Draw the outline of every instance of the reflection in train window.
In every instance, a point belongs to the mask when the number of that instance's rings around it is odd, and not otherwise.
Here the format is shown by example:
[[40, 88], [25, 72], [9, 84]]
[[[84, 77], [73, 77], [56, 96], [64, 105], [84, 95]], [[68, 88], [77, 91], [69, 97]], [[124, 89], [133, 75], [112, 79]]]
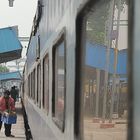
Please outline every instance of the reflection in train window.
[[42, 65], [38, 64], [37, 69], [37, 103], [40, 108], [41, 106], [41, 66]]
[[33, 72], [31, 72], [31, 98], [33, 98], [33, 87], [34, 89], [33, 85], [34, 81]]
[[63, 39], [58, 42], [60, 43], [56, 43], [58, 44], [54, 46], [53, 54], [54, 56], [54, 83], [53, 87], [54, 86], [53, 105], [53, 114], [55, 122], [58, 126], [58, 127], [62, 129], [63, 132], [64, 126], [64, 116], [65, 100], [65, 47]]
[[44, 107], [47, 112], [48, 114], [49, 108], [49, 59], [48, 55], [46, 55], [43, 61], [43, 97], [42, 99], [43, 109]]
[[127, 99], [128, 93], [127, 89], [128, 85], [127, 72], [127, 43], [128, 17], [127, 19], [128, 12], [128, 8], [127, 1], [125, 0], [122, 2], [121, 0], [113, 1], [115, 0], [102, 1], [95, 4], [91, 9], [85, 16], [83, 22], [85, 26], [83, 28], [83, 32], [85, 39], [85, 43], [81, 45], [84, 53], [84, 62], [82, 86], [82, 93], [84, 97], [83, 100], [84, 104], [83, 109], [83, 128], [84, 140], [127, 140], [127, 120], [128, 106]]
[[32, 85], [31, 72], [30, 74], [30, 93], [29, 94], [31, 99], [32, 87], [31, 89]]
[[30, 89], [31, 91], [30, 83], [31, 83], [30, 79], [30, 75], [28, 75], [28, 86], [29, 84], [28, 89], [28, 95], [30, 98]]
[[35, 97], [35, 80], [36, 82], [35, 73], [35, 68], [32, 73], [32, 98], [34, 101]]

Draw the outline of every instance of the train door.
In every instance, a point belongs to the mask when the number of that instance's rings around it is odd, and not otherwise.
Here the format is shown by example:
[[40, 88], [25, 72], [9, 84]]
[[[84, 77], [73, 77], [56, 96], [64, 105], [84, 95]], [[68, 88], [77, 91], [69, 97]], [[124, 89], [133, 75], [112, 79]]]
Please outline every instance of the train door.
[[75, 121], [75, 133], [77, 137], [81, 140], [126, 140], [132, 137], [128, 137], [128, 119], [129, 107], [128, 98], [129, 94], [128, 85], [128, 53], [130, 49], [128, 46], [128, 0], [109, 0], [105, 1], [101, 0], [97, 2], [90, 1], [83, 9], [82, 12], [78, 15], [77, 22], [77, 46], [76, 51], [77, 57], [76, 64], [77, 62], [76, 75], [76, 91], [75, 102], [76, 106], [75, 113], [76, 114]]

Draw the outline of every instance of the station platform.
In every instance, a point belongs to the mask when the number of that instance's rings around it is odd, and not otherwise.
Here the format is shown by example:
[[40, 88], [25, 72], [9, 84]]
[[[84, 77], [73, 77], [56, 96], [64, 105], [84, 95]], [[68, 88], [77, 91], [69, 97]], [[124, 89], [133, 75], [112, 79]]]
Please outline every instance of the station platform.
[[16, 137], [6, 137], [4, 133], [4, 125], [2, 125], [2, 128], [0, 134], [0, 140], [26, 140], [25, 132], [24, 123], [23, 115], [21, 102], [16, 102], [16, 106], [17, 118], [17, 123], [16, 124], [12, 124], [12, 127], [11, 132], [13, 133], [10, 133]]

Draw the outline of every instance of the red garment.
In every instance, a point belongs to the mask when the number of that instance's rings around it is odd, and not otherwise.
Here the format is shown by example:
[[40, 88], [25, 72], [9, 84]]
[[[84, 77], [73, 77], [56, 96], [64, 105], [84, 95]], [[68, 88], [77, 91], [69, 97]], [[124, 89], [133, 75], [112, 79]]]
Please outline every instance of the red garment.
[[[6, 99], [4, 97], [0, 97], [0, 111], [2, 111], [2, 112], [7, 110], [8, 108], [6, 106], [6, 100], [5, 102]], [[9, 96], [8, 102], [9, 110], [14, 111], [15, 111], [14, 99], [10, 97]]]

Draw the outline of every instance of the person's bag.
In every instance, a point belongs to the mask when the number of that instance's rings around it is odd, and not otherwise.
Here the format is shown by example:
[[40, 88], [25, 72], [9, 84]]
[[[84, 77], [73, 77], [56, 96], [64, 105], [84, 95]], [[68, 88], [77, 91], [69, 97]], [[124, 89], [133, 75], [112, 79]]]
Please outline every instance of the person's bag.
[[16, 124], [17, 118], [17, 116], [15, 112], [12, 111], [8, 113], [6, 112], [3, 113], [1, 119], [2, 122], [8, 124]]

